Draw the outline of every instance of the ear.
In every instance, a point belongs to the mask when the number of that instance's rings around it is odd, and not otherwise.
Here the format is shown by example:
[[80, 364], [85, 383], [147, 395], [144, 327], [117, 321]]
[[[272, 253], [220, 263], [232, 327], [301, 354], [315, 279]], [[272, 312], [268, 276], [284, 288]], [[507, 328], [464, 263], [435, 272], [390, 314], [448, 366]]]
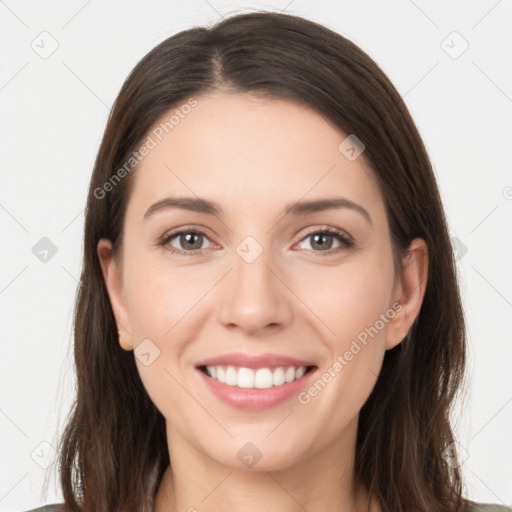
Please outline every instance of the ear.
[[419, 314], [423, 300], [426, 288], [428, 275], [428, 248], [425, 241], [420, 238], [412, 240], [406, 255], [403, 260], [403, 271], [401, 276], [398, 276], [394, 292], [394, 299], [401, 307], [401, 309], [396, 308], [397, 313], [388, 327], [386, 334], [386, 349], [391, 349], [400, 343], [405, 337]]
[[124, 350], [133, 350], [133, 343], [131, 325], [124, 295], [122, 273], [121, 267], [113, 256], [112, 245], [110, 240], [103, 238], [99, 240], [97, 247], [97, 252], [102, 270], [103, 275], [116, 321], [119, 333], [119, 343]]

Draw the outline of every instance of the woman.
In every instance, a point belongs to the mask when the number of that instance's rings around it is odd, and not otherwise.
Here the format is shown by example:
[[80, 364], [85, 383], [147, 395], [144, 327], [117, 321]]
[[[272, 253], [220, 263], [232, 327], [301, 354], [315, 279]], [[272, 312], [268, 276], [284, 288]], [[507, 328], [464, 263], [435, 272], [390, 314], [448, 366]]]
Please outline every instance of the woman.
[[403, 100], [375, 62], [350, 41], [324, 27], [295, 16], [262, 12], [233, 16], [212, 27], [186, 30], [157, 45], [132, 71], [115, 102], [95, 164], [86, 209], [83, 270], [75, 310], [75, 359], [79, 391], [60, 446], [61, 485], [66, 503], [54, 510], [87, 511], [292, 511], [447, 512], [509, 510], [503, 507], [471, 503], [462, 497], [463, 485], [448, 413], [464, 376], [465, 330], [453, 255], [437, 184], [424, 146]]

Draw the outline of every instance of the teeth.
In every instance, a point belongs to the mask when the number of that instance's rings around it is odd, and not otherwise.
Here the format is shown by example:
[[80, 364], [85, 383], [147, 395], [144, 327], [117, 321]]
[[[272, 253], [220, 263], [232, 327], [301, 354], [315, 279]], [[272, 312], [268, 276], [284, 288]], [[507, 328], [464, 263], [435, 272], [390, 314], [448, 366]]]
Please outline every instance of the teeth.
[[285, 379], [287, 383], [288, 383], [292, 382], [295, 378], [295, 370], [293, 367], [289, 367], [286, 371], [285, 375]]
[[273, 386], [273, 382], [272, 371], [267, 368], [263, 368], [257, 370], [255, 374], [254, 387], [260, 389], [264, 389], [269, 388]]
[[305, 367], [301, 367], [296, 370], [295, 378], [297, 379], [301, 378], [305, 373], [306, 369]]
[[305, 374], [306, 370], [305, 366], [297, 368], [291, 367], [280, 367], [272, 369], [268, 368], [261, 368], [256, 370], [243, 367], [237, 368], [233, 366], [206, 366], [207, 374], [212, 378], [222, 383], [232, 386], [237, 386], [241, 388], [254, 389], [266, 389], [274, 386], [278, 386], [299, 379]]
[[273, 372], [272, 379], [274, 387], [275, 386], [283, 384], [285, 381], [285, 376], [284, 369], [280, 367], [281, 368], [276, 368]]
[[237, 384], [237, 373], [234, 367], [229, 366], [231, 367], [227, 367], [227, 369], [225, 373], [225, 383], [232, 386], [236, 386]]
[[[240, 368], [238, 371], [238, 378], [236, 383], [230, 385], [236, 385], [242, 388], [254, 388], [255, 373], [252, 369], [246, 368]], [[233, 367], [227, 367], [232, 369], [235, 371]], [[227, 385], [231, 383], [225, 382]]]

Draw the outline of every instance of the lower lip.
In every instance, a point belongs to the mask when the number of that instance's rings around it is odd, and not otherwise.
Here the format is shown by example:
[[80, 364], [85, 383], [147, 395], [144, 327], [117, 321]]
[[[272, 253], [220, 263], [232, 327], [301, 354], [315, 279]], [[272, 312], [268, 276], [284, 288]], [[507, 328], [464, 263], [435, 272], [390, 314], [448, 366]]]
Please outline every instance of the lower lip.
[[224, 384], [208, 376], [201, 370], [197, 369], [205, 383], [216, 396], [225, 403], [243, 410], [254, 411], [260, 411], [274, 407], [284, 402], [293, 396], [298, 394], [315, 372], [316, 367], [298, 379], [292, 382], [264, 389], [252, 388], [254, 389], [241, 388], [237, 386], [232, 386]]

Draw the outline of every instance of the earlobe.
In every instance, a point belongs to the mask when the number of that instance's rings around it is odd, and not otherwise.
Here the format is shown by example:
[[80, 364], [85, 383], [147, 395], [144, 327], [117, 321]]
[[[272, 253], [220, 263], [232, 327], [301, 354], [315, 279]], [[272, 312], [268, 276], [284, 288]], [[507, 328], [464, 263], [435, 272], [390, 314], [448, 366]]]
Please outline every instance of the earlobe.
[[425, 293], [428, 279], [428, 265], [429, 257], [427, 244], [423, 239], [417, 238], [412, 241], [403, 262], [403, 269], [402, 274], [399, 278], [395, 300], [402, 306], [389, 326], [386, 335], [386, 349], [391, 349], [403, 341], [419, 314]]
[[97, 252], [101, 267], [103, 276], [117, 324], [117, 330], [119, 334], [119, 344], [125, 351], [133, 350], [133, 344], [129, 316], [123, 291], [123, 285], [122, 272], [113, 254], [111, 241], [107, 239], [100, 239], [97, 246]]

